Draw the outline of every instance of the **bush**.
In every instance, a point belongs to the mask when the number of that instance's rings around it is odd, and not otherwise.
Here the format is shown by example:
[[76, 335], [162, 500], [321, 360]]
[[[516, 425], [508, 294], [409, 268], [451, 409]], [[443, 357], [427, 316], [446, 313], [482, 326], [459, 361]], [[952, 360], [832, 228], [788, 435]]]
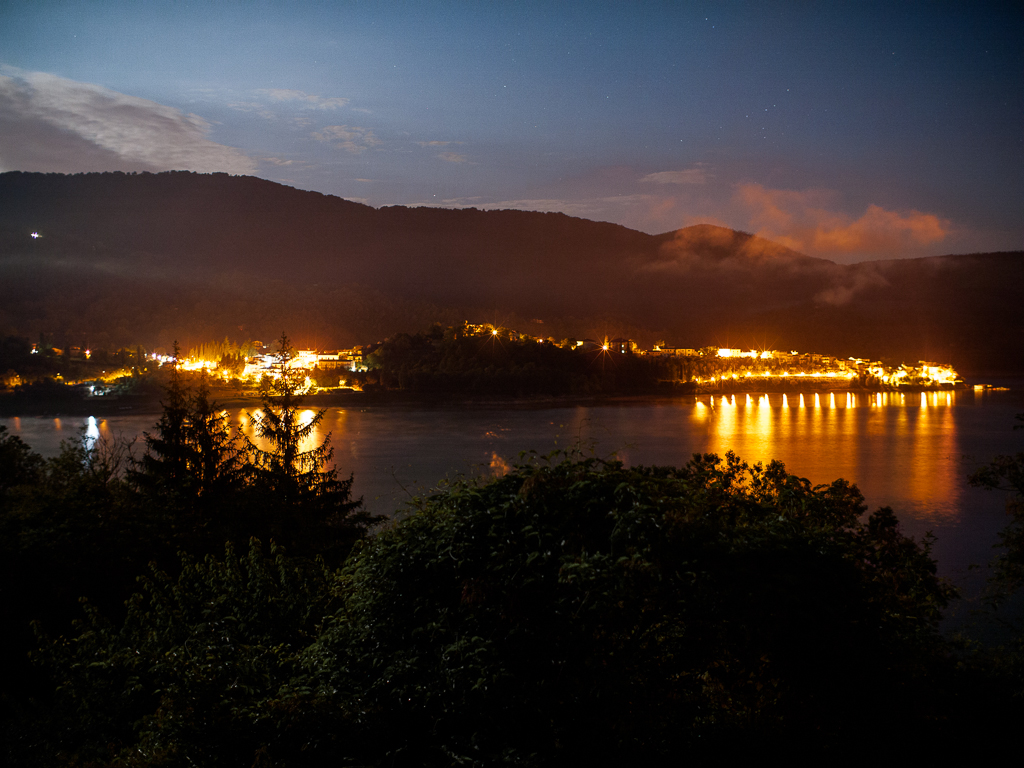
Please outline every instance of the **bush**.
[[58, 692], [48, 714], [22, 748], [40, 760], [75, 764], [247, 766], [287, 741], [292, 707], [309, 691], [298, 664], [298, 653], [314, 640], [331, 603], [330, 574], [320, 562], [289, 559], [273, 545], [268, 557], [254, 540], [245, 556], [237, 556], [229, 544], [223, 559], [209, 557], [200, 563], [183, 555], [181, 575], [175, 580], [154, 567], [149, 577], [140, 578], [141, 591], [130, 598], [125, 624], [116, 629], [89, 605], [74, 637], [46, 641], [36, 656], [50, 674]]
[[349, 691], [372, 740], [388, 746], [387, 759], [402, 764], [547, 763], [661, 760], [703, 744], [799, 737], [829, 742], [865, 723], [899, 711], [903, 724], [927, 704], [927, 669], [940, 658], [939, 619], [952, 590], [936, 577], [928, 546], [900, 536], [892, 510], [880, 509], [864, 524], [860, 491], [842, 480], [819, 487], [786, 473], [781, 463], [749, 467], [730, 453], [724, 462], [712, 455], [698, 456], [683, 468], [631, 468], [592, 459], [527, 464], [482, 486], [465, 482], [422, 502], [417, 513], [356, 548], [344, 574], [345, 605], [306, 657], [324, 692]]

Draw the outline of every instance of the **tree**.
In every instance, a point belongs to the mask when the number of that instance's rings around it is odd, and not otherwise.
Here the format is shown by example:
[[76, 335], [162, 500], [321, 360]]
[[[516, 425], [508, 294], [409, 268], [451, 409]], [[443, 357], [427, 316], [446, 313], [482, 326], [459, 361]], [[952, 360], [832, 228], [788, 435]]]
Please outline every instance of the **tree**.
[[621, 463], [569, 457], [555, 463], [530, 463], [480, 486], [465, 482], [420, 503], [420, 511], [359, 546], [345, 568], [345, 604], [307, 655], [324, 690], [356, 690], [364, 722], [393, 748], [388, 757], [414, 764], [493, 764], [501, 761], [551, 764], [658, 763], [700, 748], [794, 740], [836, 747], [868, 725], [875, 731], [929, 709], [930, 671], [945, 662], [937, 622], [953, 591], [937, 577], [928, 542], [918, 543], [899, 534], [894, 513], [884, 508], [860, 523], [865, 508], [859, 491], [844, 481], [813, 487], [778, 464], [749, 466], [731, 456], [696, 456], [686, 467], [625, 468]]
[[[997, 598], [1004, 598], [1024, 586], [1024, 451], [1011, 455], [996, 456], [991, 463], [978, 469], [970, 476], [969, 481], [972, 486], [1008, 492], [1006, 507], [1010, 521], [1000, 533], [1000, 545], [1003, 551], [995, 561], [994, 582], [997, 588]], [[1014, 426], [1014, 430], [1024, 430], [1024, 412], [1014, 417], [1022, 424]]]
[[256, 435], [267, 447], [262, 447], [246, 436], [244, 449], [248, 457], [250, 481], [266, 501], [267, 511], [274, 516], [269, 531], [278, 541], [285, 541], [297, 552], [337, 553], [348, 548], [374, 518], [361, 510], [362, 499], [351, 500], [352, 477], [339, 480], [337, 468], [332, 465], [333, 452], [329, 432], [319, 444], [314, 444], [316, 434], [325, 414], [324, 408], [315, 412], [302, 410], [304, 374], [289, 365], [295, 353], [288, 337], [282, 333], [276, 358], [277, 377], [261, 388], [262, 410], [250, 414]]
[[[200, 513], [204, 517], [226, 514], [241, 483], [242, 455], [237, 439], [232, 433], [226, 417], [209, 397], [209, 386], [205, 370], [201, 372], [198, 385], [194, 390], [184, 384], [177, 362], [180, 351], [176, 341], [174, 347], [175, 362], [166, 388], [162, 414], [154, 433], [144, 432], [146, 450], [130, 475], [138, 488], [176, 514]], [[206, 521], [196, 521], [202, 526]]]
[[[1015, 712], [1015, 723], [1019, 722], [1024, 694], [1024, 604], [1024, 516], [1024, 451], [1013, 454], [996, 456], [993, 460], [970, 475], [969, 483], [973, 486], [1007, 493], [1006, 508], [1009, 521], [999, 534], [1000, 552], [993, 562], [987, 598], [989, 613], [1009, 634], [1005, 642], [996, 647], [978, 647], [965, 660], [966, 665], [975, 664], [980, 675], [987, 676], [991, 690], [996, 693], [989, 697], [997, 701], [999, 695], [1008, 692], [1014, 705], [1010, 712]], [[1024, 430], [1024, 412], [1014, 418], [1022, 424], [1014, 425], [1013, 430]]]
[[242, 481], [243, 453], [238, 443], [237, 435], [232, 434], [226, 413], [222, 411], [216, 402], [210, 400], [207, 374], [204, 368], [200, 373], [200, 380], [190, 399], [188, 439], [192, 449], [191, 472], [194, 487], [200, 503], [205, 509], [224, 503], [239, 489]]
[[301, 691], [310, 687], [301, 669], [299, 653], [315, 639], [322, 617], [330, 605], [332, 573], [321, 562], [290, 558], [272, 544], [268, 555], [255, 539], [240, 555], [228, 544], [222, 557], [198, 560], [183, 554], [176, 579], [154, 566], [139, 581], [138, 592], [128, 600], [126, 617], [115, 625], [87, 601], [84, 620], [70, 636], [51, 639], [40, 633], [40, 646], [34, 657], [55, 687], [53, 707], [26, 719], [24, 733], [18, 733], [17, 763], [132, 766], [201, 765], [251, 766], [281, 754], [298, 755], [300, 749], [288, 742], [297, 702], [302, 701], [308, 718], [314, 705]]
[[136, 484], [152, 494], [160, 495], [189, 496], [191, 483], [190, 460], [193, 452], [189, 439], [189, 392], [184, 383], [178, 367], [180, 349], [176, 340], [173, 347], [174, 362], [161, 404], [163, 410], [153, 433], [143, 432], [146, 450], [130, 475]]
[[37, 483], [42, 475], [44, 460], [37, 454], [19, 437], [9, 434], [6, 426], [0, 425], [0, 515], [5, 511], [8, 493], [18, 486], [29, 486]]

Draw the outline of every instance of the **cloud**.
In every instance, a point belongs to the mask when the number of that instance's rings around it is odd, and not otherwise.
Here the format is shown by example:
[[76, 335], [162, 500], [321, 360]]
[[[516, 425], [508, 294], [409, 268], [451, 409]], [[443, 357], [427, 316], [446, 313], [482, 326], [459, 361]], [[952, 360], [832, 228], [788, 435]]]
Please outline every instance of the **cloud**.
[[457, 145], [465, 143], [458, 141], [438, 141], [421, 141], [415, 142], [417, 145], [424, 148], [429, 147], [446, 147], [455, 144]]
[[148, 100], [120, 93], [98, 85], [80, 82], [41, 72], [28, 72], [7, 66], [0, 68], [0, 169], [67, 173], [111, 170], [138, 171], [187, 170], [202, 172], [256, 173], [256, 162], [237, 149], [216, 143], [206, 138], [212, 125], [200, 117]]
[[649, 174], [641, 178], [640, 181], [665, 185], [696, 185], [705, 184], [710, 177], [706, 169], [698, 165], [697, 167], [678, 171], [666, 171]]
[[301, 106], [324, 110], [336, 109], [346, 106], [350, 100], [342, 97], [323, 97], [298, 90], [286, 89], [258, 89], [257, 93], [265, 94], [275, 101], [300, 102]]
[[889, 286], [888, 281], [880, 270], [877, 263], [868, 262], [849, 266], [846, 271], [833, 277], [832, 284], [815, 295], [814, 300], [818, 302], [839, 306], [848, 304], [855, 295], [864, 290], [871, 288]]
[[311, 134], [314, 138], [350, 152], [357, 154], [382, 143], [373, 133], [372, 130], [356, 126], [340, 125], [327, 126], [321, 131]]
[[462, 163], [467, 162], [468, 158], [466, 155], [453, 152], [443, 152], [445, 153], [438, 154], [437, 157], [447, 162], [456, 163]]
[[899, 256], [942, 241], [951, 233], [950, 223], [933, 214], [912, 210], [901, 213], [872, 204], [856, 219], [835, 210], [835, 194], [824, 190], [801, 191], [768, 189], [759, 184], [747, 183], [737, 186], [735, 201], [749, 211], [751, 225], [760, 235], [802, 252], [814, 255], [862, 254], [867, 255]]
[[706, 285], [728, 286], [743, 283], [771, 293], [780, 302], [801, 301], [810, 294], [817, 303], [841, 306], [849, 303], [860, 293], [889, 286], [885, 262], [868, 262], [846, 265], [804, 255], [776, 242], [734, 230], [726, 226], [704, 223], [690, 226], [675, 232], [672, 240], [663, 243], [659, 250], [659, 259], [640, 266], [640, 271], [657, 276], [709, 281]]
[[734, 229], [705, 222], [677, 230], [670, 241], [665, 242], [660, 249], [662, 259], [645, 266], [648, 271], [681, 274], [696, 272], [707, 274], [715, 273], [733, 279], [742, 274], [751, 274], [751, 270], [761, 270], [770, 272], [777, 276], [829, 272], [835, 265], [830, 262], [809, 258], [776, 242], [733, 230]]
[[261, 117], [268, 120], [274, 120], [278, 117], [276, 113], [268, 109], [262, 103], [254, 102], [235, 101], [227, 103], [228, 108], [245, 113], [255, 113]]

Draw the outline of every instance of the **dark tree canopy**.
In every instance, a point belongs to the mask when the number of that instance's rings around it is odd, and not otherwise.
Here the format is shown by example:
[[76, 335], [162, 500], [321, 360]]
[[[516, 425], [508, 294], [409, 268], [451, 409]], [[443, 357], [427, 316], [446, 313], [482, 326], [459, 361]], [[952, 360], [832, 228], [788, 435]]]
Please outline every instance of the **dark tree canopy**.
[[901, 536], [892, 510], [880, 509], [862, 524], [863, 497], [845, 481], [817, 487], [786, 473], [781, 464], [749, 467], [731, 456], [698, 456], [683, 468], [634, 468], [593, 460], [530, 464], [480, 487], [466, 483], [422, 502], [419, 512], [363, 544], [346, 567], [346, 604], [310, 653], [320, 684], [331, 690], [356, 691], [371, 720], [376, 712], [404, 726], [389, 738], [395, 759], [435, 763], [542, 756], [551, 764], [597, 764], [607, 759], [655, 760], [714, 741], [725, 744], [732, 734], [825, 739], [863, 724], [865, 703], [892, 713], [927, 687], [926, 671], [941, 643], [937, 625], [952, 590], [938, 578], [927, 546]]

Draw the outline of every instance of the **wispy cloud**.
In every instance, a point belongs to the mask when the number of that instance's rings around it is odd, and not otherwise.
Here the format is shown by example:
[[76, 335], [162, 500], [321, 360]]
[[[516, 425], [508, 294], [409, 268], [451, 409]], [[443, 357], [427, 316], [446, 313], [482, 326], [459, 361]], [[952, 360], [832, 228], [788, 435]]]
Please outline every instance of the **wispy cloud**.
[[424, 148], [431, 147], [443, 147], [462, 144], [464, 142], [452, 141], [439, 141], [435, 140], [433, 141], [420, 141], [414, 142], [419, 146]]
[[263, 118], [269, 120], [276, 120], [278, 117], [277, 113], [258, 102], [233, 101], [227, 103], [227, 107], [236, 111], [247, 113], [254, 113]]
[[824, 190], [809, 190], [801, 191], [768, 189], [759, 184], [747, 183], [737, 186], [735, 201], [749, 211], [751, 225], [758, 234], [799, 251], [814, 255], [859, 254], [897, 257], [943, 240], [952, 232], [950, 222], [935, 215], [914, 210], [904, 212], [890, 211], [872, 203], [858, 219], [834, 210], [835, 194]]
[[666, 171], [648, 174], [640, 179], [641, 182], [669, 185], [698, 185], [705, 184], [711, 177], [706, 168], [699, 165], [689, 169], [674, 171]]
[[302, 106], [324, 110], [338, 109], [347, 105], [350, 99], [341, 97], [325, 97], [291, 89], [258, 89], [257, 93], [266, 94], [271, 100], [282, 102], [297, 102]]
[[373, 134], [372, 130], [357, 126], [337, 125], [333, 126], [327, 126], [321, 131], [315, 132], [311, 135], [318, 140], [355, 154], [361, 153], [368, 149], [381, 144], [381, 140]]
[[237, 174], [255, 173], [257, 163], [239, 150], [206, 139], [212, 125], [199, 116], [148, 100], [120, 93], [98, 85], [76, 81], [41, 72], [29, 72], [6, 66], [0, 68], [0, 170], [71, 172], [114, 170], [188, 170], [205, 172], [220, 171]]
[[468, 161], [468, 156], [454, 152], [444, 152], [437, 155], [438, 158], [447, 162], [456, 163], [464, 163]]
[[239, 111], [243, 111], [247, 112], [261, 110], [265, 108], [265, 105], [259, 102], [239, 101], [232, 101], [227, 104], [228, 107]]

